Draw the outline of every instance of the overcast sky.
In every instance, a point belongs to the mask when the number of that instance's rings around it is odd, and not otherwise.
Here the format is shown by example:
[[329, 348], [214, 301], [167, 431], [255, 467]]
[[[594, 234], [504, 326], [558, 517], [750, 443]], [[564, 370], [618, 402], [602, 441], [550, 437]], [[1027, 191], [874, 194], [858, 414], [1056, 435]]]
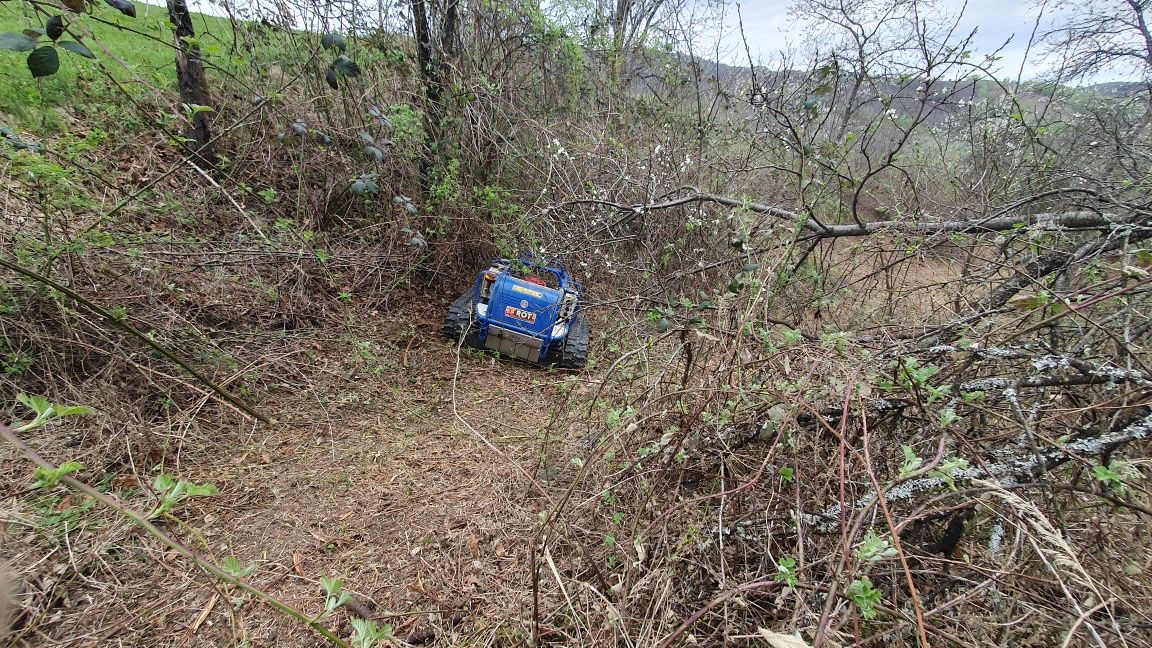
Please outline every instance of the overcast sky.
[[[974, 50], [978, 55], [990, 54], [999, 49], [1002, 58], [994, 63], [998, 78], [1014, 78], [1020, 72], [1040, 8], [1039, 2], [1032, 0], [969, 0], [966, 4], [960, 0], [938, 0], [937, 4], [941, 11], [953, 18], [962, 14], [956, 34], [966, 34], [975, 28]], [[775, 0], [743, 0], [739, 5], [752, 57], [771, 67], [773, 59], [778, 59], [780, 50], [799, 44], [804, 39], [788, 12], [791, 2]], [[721, 56], [727, 63], [747, 65], [747, 56], [740, 38], [735, 3], [727, 8], [722, 28], [716, 20], [710, 25], [697, 30], [700, 42], [715, 41], [716, 34], [721, 34]], [[1023, 78], [1035, 78], [1042, 72], [1039, 49], [1034, 46], [1023, 67]], [[1042, 28], [1060, 15], [1049, 6], [1041, 23]]]

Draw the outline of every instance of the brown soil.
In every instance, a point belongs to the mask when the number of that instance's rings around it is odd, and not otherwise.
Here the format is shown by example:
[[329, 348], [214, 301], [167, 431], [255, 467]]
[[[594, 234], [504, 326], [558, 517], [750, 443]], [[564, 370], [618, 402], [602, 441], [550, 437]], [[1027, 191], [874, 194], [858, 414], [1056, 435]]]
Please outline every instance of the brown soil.
[[[369, 617], [394, 626], [396, 635], [410, 643], [433, 645], [495, 645], [519, 643], [526, 638], [531, 606], [528, 545], [546, 505], [534, 476], [550, 416], [560, 401], [557, 386], [570, 376], [473, 353], [462, 354], [437, 336], [439, 310], [429, 307], [422, 313], [399, 313], [355, 331], [356, 339], [395, 342], [376, 346], [370, 366], [348, 361], [347, 350], [327, 355], [324, 348], [306, 375], [310, 388], [260, 403], [260, 411], [284, 422], [252, 429], [180, 453], [180, 466], [167, 468], [179, 478], [218, 486], [219, 495], [186, 501], [161, 526], [217, 565], [227, 555], [258, 568], [248, 581], [309, 616], [323, 612], [322, 576], [339, 577], [354, 600], [322, 621], [345, 638], [351, 634], [350, 616]], [[124, 566], [71, 565], [58, 554], [42, 562], [44, 537], [33, 531], [15, 533], [7, 551], [28, 583], [25, 594], [53, 592], [58, 622], [25, 619], [13, 645], [282, 646], [327, 645], [320, 637], [300, 623], [203, 574], [152, 538], [119, 524], [118, 539], [108, 545], [133, 553]], [[4, 465], [15, 465], [10, 449], [4, 448]], [[27, 520], [26, 512], [4, 517]], [[66, 592], [52, 591], [66, 581]]]

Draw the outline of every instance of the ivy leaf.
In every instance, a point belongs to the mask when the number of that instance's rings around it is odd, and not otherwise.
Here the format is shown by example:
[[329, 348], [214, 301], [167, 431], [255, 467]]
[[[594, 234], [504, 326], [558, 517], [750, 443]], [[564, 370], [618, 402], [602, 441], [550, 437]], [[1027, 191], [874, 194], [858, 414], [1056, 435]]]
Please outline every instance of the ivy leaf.
[[11, 32], [0, 33], [0, 50], [7, 50], [21, 52], [31, 51], [35, 49], [35, 41], [26, 35], [21, 33]]
[[336, 58], [332, 64], [332, 68], [343, 76], [350, 77], [355, 77], [360, 75], [361, 71], [358, 65], [348, 57], [341, 55]]
[[395, 129], [391, 121], [386, 114], [381, 111], [378, 107], [372, 106], [368, 111], [371, 116], [375, 118], [378, 123], [390, 130]]
[[91, 59], [95, 59], [97, 57], [84, 45], [75, 41], [66, 40], [57, 42], [58, 46], [75, 54]]
[[363, 147], [363, 152], [366, 157], [379, 161], [383, 161], [385, 157], [383, 151], [375, 146], [369, 145]]
[[34, 78], [50, 76], [54, 74], [59, 70], [60, 64], [58, 53], [54, 47], [50, 46], [43, 46], [36, 49], [28, 56], [27, 63], [29, 70]]
[[355, 179], [350, 188], [353, 194], [361, 197], [367, 194], [377, 194], [380, 188], [376, 182], [378, 175], [374, 174], [364, 174]]
[[375, 145], [375, 140], [373, 136], [364, 130], [358, 131], [358, 136], [365, 144], [370, 145]]
[[355, 196], [362, 197], [368, 193], [367, 182], [358, 178], [350, 185], [350, 190]]
[[58, 39], [64, 32], [65, 26], [62, 16], [57, 15], [49, 18], [46, 24], [46, 33], [49, 38], [54, 41]]
[[336, 49], [343, 53], [346, 49], [346, 43], [345, 39], [342, 35], [334, 33], [324, 33], [321, 38], [321, 43], [324, 49]]
[[333, 89], [339, 89], [338, 78], [336, 73], [333, 68], [329, 68], [326, 73], [324, 78], [327, 84]]
[[104, 0], [108, 5], [116, 9], [126, 16], [136, 18], [136, 10], [134, 4], [126, 0]]

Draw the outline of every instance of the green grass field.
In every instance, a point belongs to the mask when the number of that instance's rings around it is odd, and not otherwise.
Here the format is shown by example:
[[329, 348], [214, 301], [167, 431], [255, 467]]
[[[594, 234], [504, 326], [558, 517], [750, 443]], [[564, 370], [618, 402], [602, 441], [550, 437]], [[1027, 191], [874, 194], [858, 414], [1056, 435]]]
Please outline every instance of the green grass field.
[[[32, 78], [26, 63], [28, 52], [0, 50], [0, 124], [21, 130], [58, 130], [64, 117], [58, 109], [81, 102], [88, 103], [104, 99], [121, 104], [125, 102], [122, 94], [117, 93], [109, 76], [122, 85], [134, 96], [146, 98], [154, 96], [157, 88], [169, 89], [175, 86], [173, 38], [165, 7], [136, 2], [137, 18], [126, 17], [103, 2], [97, 2], [91, 15], [64, 15], [70, 26], [97, 57], [93, 60], [59, 49], [60, 69], [55, 75], [37, 80]], [[2, 2], [0, 6], [0, 32], [18, 32], [30, 28], [43, 30], [48, 16], [36, 13], [31, 5], [23, 2]], [[223, 43], [231, 40], [231, 26], [227, 19], [194, 14], [195, 30], [207, 57], [224, 53]], [[39, 45], [48, 44], [48, 38], [41, 38]], [[60, 40], [71, 40], [66, 33]]]

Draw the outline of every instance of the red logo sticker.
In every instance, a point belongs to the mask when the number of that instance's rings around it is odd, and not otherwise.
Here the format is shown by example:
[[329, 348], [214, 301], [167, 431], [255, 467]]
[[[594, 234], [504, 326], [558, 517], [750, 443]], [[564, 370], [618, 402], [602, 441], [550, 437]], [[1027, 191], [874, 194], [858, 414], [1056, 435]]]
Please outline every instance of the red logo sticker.
[[513, 306], [506, 306], [505, 311], [505, 316], [521, 320], [530, 323], [536, 323], [537, 313], [517, 308]]

